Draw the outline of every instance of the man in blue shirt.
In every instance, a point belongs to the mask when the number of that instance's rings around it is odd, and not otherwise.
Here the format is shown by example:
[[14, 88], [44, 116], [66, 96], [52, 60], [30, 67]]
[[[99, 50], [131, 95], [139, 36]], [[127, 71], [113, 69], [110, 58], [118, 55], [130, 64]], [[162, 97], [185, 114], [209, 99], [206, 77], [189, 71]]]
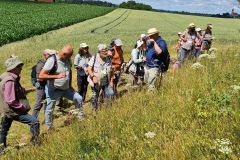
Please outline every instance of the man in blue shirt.
[[155, 84], [154, 84], [158, 75], [160, 71], [166, 71], [169, 63], [166, 63], [166, 60], [170, 58], [169, 55], [166, 42], [159, 36], [159, 32], [156, 28], [152, 28], [148, 30], [148, 35], [149, 39], [147, 41], [148, 47], [148, 51], [146, 56], [146, 60], [147, 64], [146, 69], [145, 78], [147, 82], [148, 86], [148, 91], [151, 91], [155, 89]]

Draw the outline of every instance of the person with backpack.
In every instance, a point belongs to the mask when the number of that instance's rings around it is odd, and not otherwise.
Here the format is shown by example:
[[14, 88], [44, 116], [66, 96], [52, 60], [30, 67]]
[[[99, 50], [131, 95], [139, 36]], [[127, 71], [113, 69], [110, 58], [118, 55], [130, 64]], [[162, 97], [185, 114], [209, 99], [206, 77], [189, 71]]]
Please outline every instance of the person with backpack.
[[195, 45], [194, 54], [195, 58], [198, 58], [200, 56], [201, 52], [201, 48], [203, 40], [202, 29], [200, 28], [196, 28], [197, 36], [195, 40], [195, 44], [194, 47]]
[[117, 86], [120, 79], [121, 74], [122, 70], [122, 66], [124, 62], [124, 58], [123, 55], [124, 53], [122, 48], [123, 44], [121, 40], [119, 39], [114, 39], [111, 43], [111, 45], [113, 49], [112, 64], [112, 68], [114, 73], [113, 88], [115, 95], [117, 95]]
[[[48, 58], [44, 66], [39, 75], [39, 78], [44, 80], [48, 80], [47, 84], [45, 88], [45, 91], [47, 99], [47, 105], [45, 113], [45, 123], [47, 126], [49, 130], [53, 129], [53, 112], [55, 105], [56, 100], [57, 100], [61, 97], [63, 97], [72, 101], [74, 101], [75, 105], [79, 110], [78, 116], [79, 120], [82, 120], [84, 115], [83, 113], [82, 102], [82, 98], [77, 91], [76, 93], [72, 87], [72, 82], [71, 61], [71, 57], [73, 54], [73, 47], [70, 45], [65, 45], [59, 52], [56, 56], [56, 62], [57, 60], [56, 66], [54, 64], [54, 57], [52, 57]], [[57, 67], [56, 68], [54, 73], [50, 73], [50, 71], [55, 67]]]
[[131, 84], [134, 86], [138, 85], [139, 78], [142, 82], [143, 83], [144, 81], [144, 76], [145, 72], [144, 69], [145, 64], [144, 64], [146, 60], [144, 46], [144, 41], [140, 40], [138, 40], [136, 45], [134, 49], [132, 50], [131, 55], [131, 64], [127, 67], [129, 67], [129, 71], [130, 75]]
[[150, 28], [148, 31], [148, 37], [149, 37], [147, 41], [148, 47], [148, 51], [146, 55], [146, 68], [145, 79], [147, 82], [148, 86], [148, 90], [149, 92], [154, 90], [155, 88], [155, 82], [157, 77], [158, 77], [160, 71], [162, 73], [167, 71], [169, 66], [170, 60], [170, 56], [168, 50], [167, 44], [166, 43], [159, 34], [159, 31], [155, 28]]
[[[13, 57], [6, 60], [5, 63], [6, 68], [6, 72], [0, 75], [0, 111], [2, 115], [1, 121], [0, 138], [0, 143], [5, 147], [7, 147], [7, 135], [13, 121], [17, 121], [29, 125], [32, 137], [31, 138], [31, 143], [35, 144], [38, 142], [39, 128], [40, 124], [36, 117], [35, 117], [27, 113], [30, 109], [30, 108], [27, 97], [26, 96], [27, 93], [25, 89], [21, 86], [20, 81], [22, 68], [24, 64], [23, 62], [16, 57]], [[19, 133], [16, 130], [15, 133]]]
[[106, 44], [99, 44], [98, 47], [98, 52], [96, 55], [92, 56], [88, 64], [88, 80], [92, 90], [91, 104], [94, 109], [97, 110], [98, 108], [98, 100], [100, 96], [100, 92], [102, 92], [102, 97], [100, 98], [112, 98], [110, 97], [114, 96], [113, 85], [113, 78], [114, 78], [112, 70], [112, 64], [111, 60], [108, 55], [108, 51], [107, 46]]
[[38, 62], [35, 66], [32, 67], [31, 80], [34, 87], [35, 85], [36, 89], [36, 99], [32, 114], [34, 116], [37, 118], [38, 118], [39, 113], [43, 105], [44, 105], [44, 112], [46, 108], [46, 103], [43, 103], [43, 102], [46, 98], [45, 90], [45, 86], [47, 82], [46, 80], [39, 79], [39, 75], [47, 59], [52, 56], [56, 56], [55, 55], [57, 52], [54, 50], [47, 49], [43, 51], [43, 59], [39, 61]]
[[88, 63], [90, 59], [91, 56], [89, 52], [89, 46], [85, 43], [81, 43], [80, 46], [78, 54], [75, 57], [74, 62], [74, 66], [77, 71], [77, 78], [78, 92], [83, 98], [83, 103], [85, 100], [88, 86], [88, 82], [87, 79], [88, 75], [87, 71]]

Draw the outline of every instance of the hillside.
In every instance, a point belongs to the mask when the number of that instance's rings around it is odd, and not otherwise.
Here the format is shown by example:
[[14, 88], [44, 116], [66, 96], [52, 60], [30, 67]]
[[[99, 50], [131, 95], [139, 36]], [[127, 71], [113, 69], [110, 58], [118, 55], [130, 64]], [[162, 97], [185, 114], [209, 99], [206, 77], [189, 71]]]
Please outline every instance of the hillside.
[[[238, 159], [240, 144], [240, 109], [240, 92], [236, 86], [240, 86], [240, 62], [239, 31], [240, 21], [233, 19], [220, 19], [143, 11], [117, 9], [107, 15], [82, 22], [68, 27], [53, 31], [21, 41], [6, 45], [0, 48], [0, 64], [14, 52], [26, 63], [22, 77], [22, 82], [25, 87], [31, 87], [30, 80], [30, 67], [41, 57], [40, 53], [46, 48], [58, 49], [68, 43], [72, 44], [76, 52], [80, 42], [87, 42], [90, 46], [91, 53], [95, 53], [97, 43], [110, 43], [111, 38], [118, 37], [124, 41], [125, 57], [127, 58], [136, 40], [141, 33], [145, 33], [149, 27], [157, 27], [164, 39], [168, 42], [171, 55], [175, 57], [174, 45], [177, 39], [177, 32], [184, 31], [189, 23], [193, 22], [203, 29], [207, 23], [211, 23], [215, 26], [213, 32], [215, 39], [212, 47], [217, 48], [216, 59], [208, 59], [200, 61], [205, 66], [196, 70], [191, 68], [192, 62], [187, 63], [178, 73], [167, 73], [157, 92], [146, 94], [144, 89], [137, 92], [131, 91], [113, 103], [111, 107], [104, 108], [96, 115], [87, 104], [83, 105], [88, 117], [83, 121], [74, 123], [69, 126], [60, 128], [58, 131], [45, 135], [43, 144], [39, 147], [25, 147], [19, 150], [11, 150], [2, 159], [52, 159]], [[20, 141], [27, 142], [28, 128], [15, 122], [9, 134], [9, 142], [12, 146]], [[61, 118], [54, 122], [56, 126], [62, 126], [65, 120]], [[35, 97], [33, 93], [29, 95], [31, 104], [33, 105]], [[41, 131], [45, 132], [45, 126], [41, 126]], [[4, 70], [2, 65], [0, 71]]]

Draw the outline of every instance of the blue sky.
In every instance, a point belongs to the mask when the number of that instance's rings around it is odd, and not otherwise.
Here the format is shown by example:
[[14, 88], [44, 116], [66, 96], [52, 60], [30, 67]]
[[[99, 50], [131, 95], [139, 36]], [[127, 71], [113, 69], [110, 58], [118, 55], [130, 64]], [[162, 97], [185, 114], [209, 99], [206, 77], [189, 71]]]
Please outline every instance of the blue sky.
[[[237, 0], [134, 0], [137, 2], [148, 4], [152, 6], [153, 8], [158, 9], [170, 10], [179, 11], [185, 11], [197, 13], [208, 13], [215, 14], [220, 13], [231, 12], [231, 11], [233, 7], [239, 12], [240, 12], [240, 6]], [[118, 4], [127, 0], [104, 0], [106, 1]]]

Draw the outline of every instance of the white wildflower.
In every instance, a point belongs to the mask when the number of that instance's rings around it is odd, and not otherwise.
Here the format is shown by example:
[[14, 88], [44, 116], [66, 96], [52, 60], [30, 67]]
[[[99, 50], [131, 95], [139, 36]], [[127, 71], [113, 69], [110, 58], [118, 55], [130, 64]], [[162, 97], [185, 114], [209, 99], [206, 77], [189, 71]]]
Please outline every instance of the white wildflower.
[[207, 58], [210, 59], [215, 59], [216, 57], [215, 53], [210, 54]]
[[195, 63], [190, 67], [193, 69], [198, 69], [203, 67], [203, 65], [198, 62], [196, 63]]
[[237, 85], [233, 85], [231, 86], [234, 91], [240, 91], [240, 86]]
[[199, 57], [199, 59], [203, 59], [207, 58], [208, 59], [210, 55], [206, 53], [199, 55], [198, 59]]
[[220, 152], [224, 154], [231, 154], [232, 152], [231, 144], [232, 144], [230, 140], [228, 139], [216, 139], [215, 142], [215, 146], [214, 148], [218, 150]]
[[145, 136], [148, 138], [153, 138], [157, 135], [153, 132], [148, 132], [144, 134], [146, 135]]
[[79, 114], [79, 110], [77, 109], [73, 109], [68, 112], [72, 115], [78, 115]]

